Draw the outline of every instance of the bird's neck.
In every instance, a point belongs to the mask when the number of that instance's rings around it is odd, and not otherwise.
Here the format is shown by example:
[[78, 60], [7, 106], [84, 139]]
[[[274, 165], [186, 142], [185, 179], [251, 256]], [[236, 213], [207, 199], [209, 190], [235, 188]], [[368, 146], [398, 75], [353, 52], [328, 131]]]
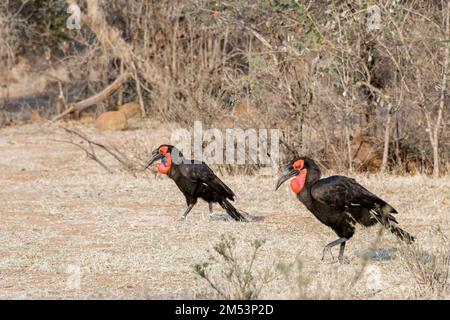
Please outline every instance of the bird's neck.
[[184, 165], [185, 165], [187, 161], [181, 154], [177, 154], [179, 155], [173, 157], [170, 165], [170, 169], [168, 173], [167, 172], [168, 177], [174, 180], [175, 180], [178, 178], [179, 174], [179, 168]]
[[[298, 179], [298, 184], [302, 184], [302, 188], [297, 192], [293, 187], [294, 192], [296, 192], [297, 199], [300, 201], [306, 206], [309, 211], [314, 212], [314, 205], [315, 201], [311, 194], [311, 188], [316, 182], [320, 180], [321, 174], [320, 169], [313, 163], [307, 166], [304, 170], [307, 172], [306, 177], [300, 175], [296, 177], [293, 181]], [[303, 183], [302, 181], [303, 178]]]
[[311, 185], [307, 182], [302, 190], [297, 194], [297, 198], [309, 209], [312, 208], [313, 203], [313, 199], [311, 195]]
[[308, 185], [311, 187], [314, 184], [321, 178], [321, 173], [319, 169], [314, 167], [312, 167], [308, 169], [308, 173], [307, 180], [305, 186]]
[[315, 170], [311, 168], [308, 172], [304, 185], [302, 189], [298, 194], [297, 192], [297, 198], [311, 211], [314, 205], [314, 200], [311, 194], [311, 189], [314, 184], [318, 181], [320, 180], [320, 175], [321, 175], [320, 171]]

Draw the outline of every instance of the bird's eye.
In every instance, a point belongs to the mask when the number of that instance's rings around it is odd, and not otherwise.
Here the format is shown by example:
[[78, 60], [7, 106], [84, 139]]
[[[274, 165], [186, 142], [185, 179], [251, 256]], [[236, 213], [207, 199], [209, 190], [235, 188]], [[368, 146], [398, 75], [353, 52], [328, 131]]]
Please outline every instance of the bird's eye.
[[294, 162], [293, 167], [295, 169], [302, 169], [304, 165], [304, 160], [298, 160]]
[[159, 151], [160, 153], [164, 155], [168, 152], [168, 147], [166, 146], [164, 146], [160, 148]]

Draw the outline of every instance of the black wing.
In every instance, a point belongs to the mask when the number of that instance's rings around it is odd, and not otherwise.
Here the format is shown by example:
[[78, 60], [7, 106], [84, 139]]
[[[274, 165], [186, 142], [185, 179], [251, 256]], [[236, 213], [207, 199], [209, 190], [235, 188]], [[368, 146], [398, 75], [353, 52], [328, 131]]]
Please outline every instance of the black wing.
[[180, 172], [182, 176], [191, 181], [198, 183], [202, 183], [206, 185], [213, 190], [227, 198], [231, 200], [234, 200], [235, 195], [231, 189], [219, 178], [217, 177], [209, 166], [203, 162], [201, 163], [193, 162], [190, 164], [180, 166]]
[[390, 213], [397, 213], [397, 211], [391, 206], [356, 182], [354, 179], [342, 176], [332, 176], [321, 180], [320, 180], [311, 187], [311, 194], [314, 199], [327, 205], [342, 208], [350, 206], [362, 206], [368, 209], [374, 209], [378, 204], [383, 211], [383, 212]]

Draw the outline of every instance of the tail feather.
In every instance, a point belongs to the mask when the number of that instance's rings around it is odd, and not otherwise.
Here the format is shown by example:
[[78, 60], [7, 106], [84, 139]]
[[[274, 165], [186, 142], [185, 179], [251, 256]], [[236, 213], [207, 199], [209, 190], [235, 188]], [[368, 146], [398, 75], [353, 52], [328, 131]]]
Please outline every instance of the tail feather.
[[243, 221], [245, 222], [249, 220], [241, 214], [227, 199], [223, 199], [221, 203], [220, 204], [233, 219], [237, 221]]
[[396, 214], [398, 213], [395, 208], [394, 208], [390, 205], [387, 203], [385, 201], [382, 207], [383, 212], [391, 213]]
[[406, 231], [395, 225], [391, 225], [393, 226], [388, 227], [390, 231], [394, 234], [399, 238], [404, 241], [410, 244], [411, 243], [415, 241], [415, 237], [410, 234]]
[[397, 213], [397, 211], [388, 205], [384, 205], [381, 210], [379, 207], [374, 210], [373, 211], [375, 218], [390, 231], [400, 239], [410, 244], [415, 241], [415, 237], [410, 234], [398, 226], [398, 222], [394, 216], [390, 213]]

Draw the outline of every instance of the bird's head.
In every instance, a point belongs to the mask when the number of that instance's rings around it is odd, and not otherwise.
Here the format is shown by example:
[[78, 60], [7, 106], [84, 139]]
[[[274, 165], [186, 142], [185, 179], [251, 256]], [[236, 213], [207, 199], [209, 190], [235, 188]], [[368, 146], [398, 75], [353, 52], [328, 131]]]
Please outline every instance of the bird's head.
[[297, 157], [288, 163], [283, 173], [279, 178], [276, 185], [276, 190], [286, 181], [292, 178], [294, 178], [291, 182], [291, 187], [293, 191], [297, 194], [301, 192], [307, 182], [321, 178], [320, 177], [320, 171], [318, 167], [313, 160], [307, 157]]
[[155, 161], [160, 160], [161, 160], [161, 164], [160, 162], [157, 167], [159, 172], [163, 174], [168, 174], [172, 166], [172, 153], [175, 149], [176, 150], [174, 146], [166, 144], [164, 144], [153, 150], [150, 156], [150, 158], [147, 162], [145, 166], [145, 170], [146, 169], [152, 165]]

